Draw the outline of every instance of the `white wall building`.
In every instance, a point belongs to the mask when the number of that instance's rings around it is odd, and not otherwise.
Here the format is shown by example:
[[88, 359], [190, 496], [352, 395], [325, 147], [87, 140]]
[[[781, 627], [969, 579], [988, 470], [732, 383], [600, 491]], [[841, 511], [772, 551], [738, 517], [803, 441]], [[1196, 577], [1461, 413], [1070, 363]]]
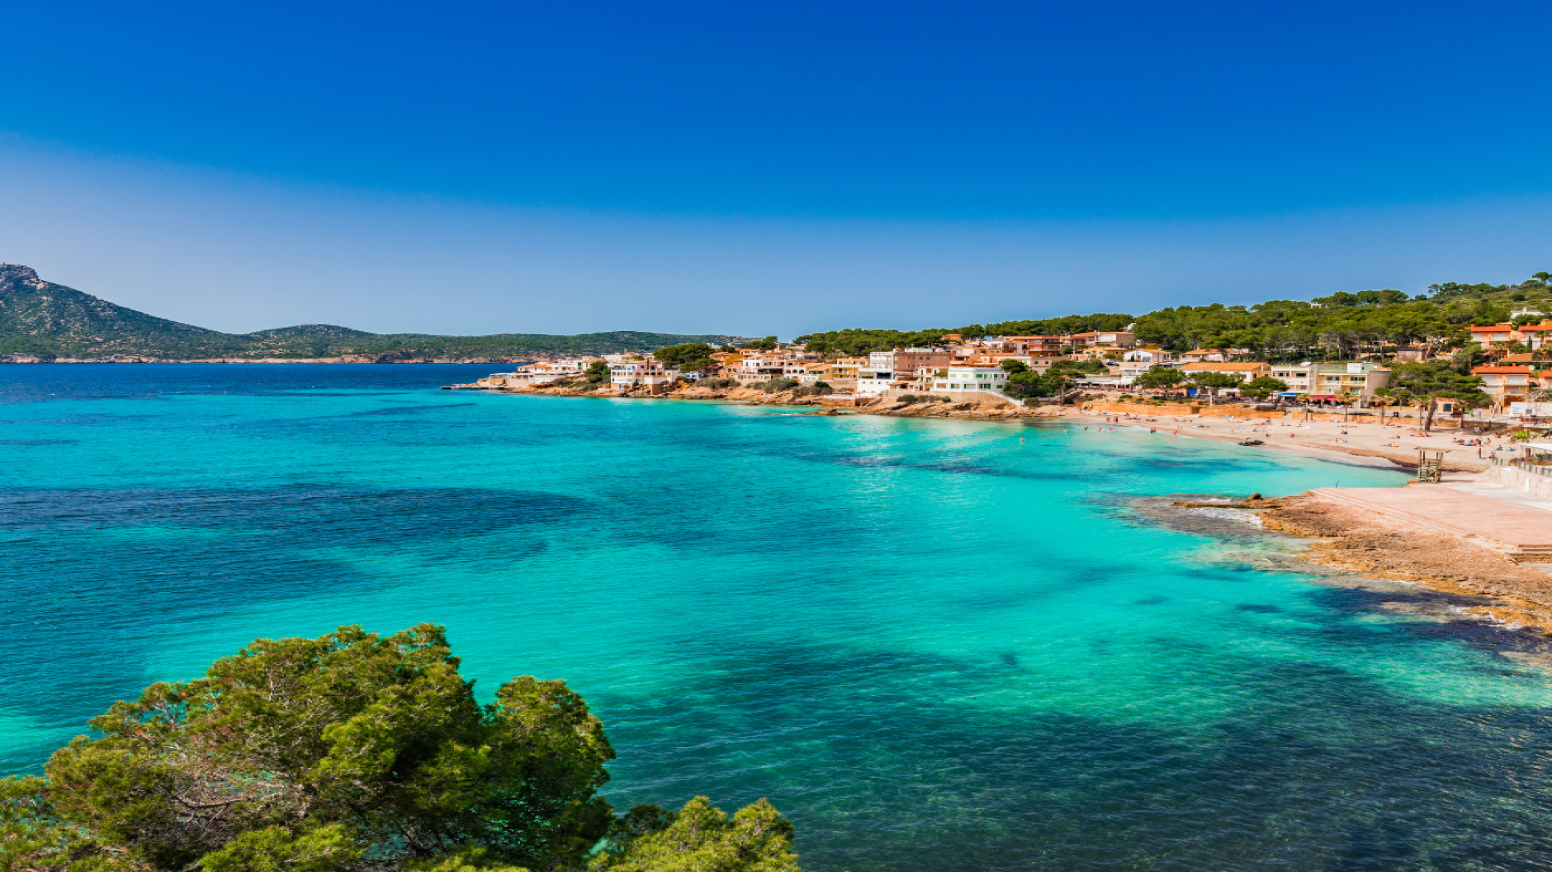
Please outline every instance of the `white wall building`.
[[659, 387], [671, 384], [681, 376], [678, 370], [664, 367], [662, 363], [654, 359], [645, 358], [620, 362], [611, 365], [611, 387], [618, 390], [625, 390], [637, 387]]
[[932, 383], [932, 391], [941, 391], [1003, 390], [1007, 385], [1008, 373], [1000, 367], [978, 366], [951, 366], [935, 377]]

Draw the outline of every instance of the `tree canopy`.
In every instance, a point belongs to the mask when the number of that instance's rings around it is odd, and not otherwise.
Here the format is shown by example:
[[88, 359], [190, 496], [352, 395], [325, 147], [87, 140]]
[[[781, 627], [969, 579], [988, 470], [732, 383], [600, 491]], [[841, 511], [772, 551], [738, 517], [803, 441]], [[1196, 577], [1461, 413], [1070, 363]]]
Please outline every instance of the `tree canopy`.
[[874, 351], [887, 351], [895, 348], [936, 346], [945, 344], [943, 337], [952, 333], [968, 339], [989, 336], [1044, 335], [1064, 335], [1081, 332], [1121, 330], [1132, 322], [1132, 315], [1097, 313], [1089, 315], [1072, 315], [1046, 319], [1008, 321], [985, 324], [975, 324], [954, 328], [935, 328], [912, 331], [852, 328], [812, 333], [797, 337], [797, 342], [806, 343], [811, 350], [826, 354], [858, 356]]
[[1186, 381], [1186, 375], [1177, 368], [1159, 365], [1158, 364], [1136, 377], [1134, 385], [1143, 389], [1171, 389], [1177, 387]]
[[1189, 382], [1196, 387], [1205, 390], [1210, 394], [1215, 395], [1219, 389], [1238, 387], [1244, 383], [1240, 377], [1230, 373], [1211, 371], [1195, 371], [1187, 375]]
[[1058, 373], [1039, 374], [1028, 370], [1011, 374], [1003, 391], [1013, 397], [1022, 399], [1055, 396], [1065, 391], [1070, 382], [1067, 377]]
[[[1389, 386], [1375, 391], [1378, 395], [1402, 404], [1426, 406], [1424, 430], [1431, 429], [1436, 402], [1441, 399], [1452, 399], [1463, 409], [1476, 408], [1490, 405], [1492, 399], [1484, 392], [1479, 378], [1463, 372], [1455, 365], [1446, 361], [1431, 361], [1422, 363], [1403, 363], [1392, 368]], [[1462, 362], [1469, 363], [1469, 356]]]
[[702, 371], [712, 366], [714, 362], [710, 356], [717, 350], [707, 343], [687, 343], [663, 348], [653, 351], [653, 357], [667, 366], [686, 372]]
[[424, 624], [386, 638], [350, 626], [316, 639], [260, 640], [215, 664], [196, 681], [152, 684], [136, 701], [116, 703], [91, 723], [94, 735], [78, 737], [48, 760], [45, 777], [0, 780], [0, 870], [159, 870], [348, 872], [522, 870], [534, 872], [703, 869], [721, 872], [796, 872], [791, 827], [763, 800], [729, 818], [699, 797], [678, 813], [644, 805], [619, 818], [599, 794], [615, 752], [581, 697], [561, 682], [518, 676], [500, 687], [491, 703], [477, 703], [440, 626]]
[[1552, 312], [1552, 290], [1547, 273], [1539, 272], [1526, 281], [1507, 285], [1445, 283], [1429, 286], [1429, 293], [1410, 296], [1396, 289], [1339, 292], [1310, 301], [1272, 300], [1249, 306], [1216, 304], [1165, 308], [1139, 316], [1100, 313], [909, 331], [858, 328], [812, 333], [797, 338], [821, 353], [854, 356], [893, 348], [942, 344], [942, 336], [956, 333], [968, 339], [992, 335], [1067, 335], [1080, 332], [1122, 330], [1132, 322], [1139, 341], [1179, 352], [1201, 347], [1246, 349], [1251, 357], [1268, 360], [1347, 359], [1360, 352], [1382, 352], [1391, 346], [1426, 345], [1438, 349], [1459, 347], [1469, 341], [1465, 327], [1505, 322], [1513, 309], [1526, 306]]
[[1245, 384], [1241, 389], [1241, 393], [1247, 396], [1258, 399], [1267, 397], [1275, 393], [1283, 392], [1288, 390], [1288, 384], [1283, 380], [1268, 376], [1260, 376]]

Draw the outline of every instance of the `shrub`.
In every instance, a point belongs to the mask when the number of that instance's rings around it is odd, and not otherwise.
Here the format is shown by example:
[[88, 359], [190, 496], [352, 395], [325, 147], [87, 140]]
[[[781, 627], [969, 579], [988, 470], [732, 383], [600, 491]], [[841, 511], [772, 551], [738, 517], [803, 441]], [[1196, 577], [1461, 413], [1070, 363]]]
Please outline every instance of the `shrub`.
[[791, 390], [800, 386], [799, 380], [788, 378], [779, 378], [771, 380], [763, 384], [763, 390], [767, 393], [775, 393], [783, 391]]

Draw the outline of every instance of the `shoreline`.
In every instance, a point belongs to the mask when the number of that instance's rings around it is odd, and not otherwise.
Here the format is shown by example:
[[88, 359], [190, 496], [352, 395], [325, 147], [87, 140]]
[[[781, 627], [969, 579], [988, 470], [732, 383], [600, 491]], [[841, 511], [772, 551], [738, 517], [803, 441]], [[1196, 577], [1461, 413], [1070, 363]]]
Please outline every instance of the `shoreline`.
[[1424, 528], [1414, 523], [1335, 503], [1307, 493], [1254, 501], [1173, 501], [1167, 508], [1178, 513], [1195, 509], [1225, 509], [1252, 513], [1264, 530], [1303, 544], [1292, 558], [1307, 565], [1307, 570], [1319, 576], [1333, 572], [1384, 582], [1411, 585], [1450, 598], [1462, 614], [1543, 640], [1552, 635], [1552, 568], [1540, 569], [1534, 564], [1517, 563], [1485, 543]]
[[[1213, 502], [1199, 507], [1250, 510], [1265, 530], [1304, 543], [1294, 558], [1315, 574], [1341, 573], [1386, 582], [1417, 586], [1450, 599], [1451, 605], [1476, 621], [1488, 621], [1538, 640], [1552, 636], [1552, 565], [1545, 570], [1516, 562], [1486, 543], [1430, 529], [1411, 522], [1336, 503], [1309, 492], [1247, 503]], [[1451, 453], [1465, 454], [1448, 439], [1448, 430], [1428, 436], [1403, 426], [1353, 422], [1289, 421], [1279, 417], [1218, 414], [1171, 415], [1163, 408], [1157, 416], [1069, 406], [1021, 407], [936, 400], [903, 404], [883, 400], [852, 408], [824, 407], [817, 398], [739, 389], [717, 391], [695, 388], [648, 395], [530, 388], [499, 393], [607, 398], [709, 401], [746, 405], [810, 407], [815, 415], [869, 414], [878, 416], [1065, 423], [1149, 431], [1159, 435], [1237, 444], [1252, 435], [1264, 442], [1259, 448], [1349, 465], [1396, 470], [1416, 469], [1416, 460], [1402, 452], [1415, 446], [1432, 449], [1452, 444]], [[1444, 467], [1455, 472], [1481, 472], [1491, 462], [1468, 456]], [[1396, 447], [1401, 438], [1412, 438], [1415, 444]]]
[[[1446, 449], [1445, 470], [1452, 472], [1480, 472], [1492, 465], [1490, 460], [1473, 456], [1473, 448], [1463, 449], [1449, 439], [1470, 434], [1454, 429], [1437, 429], [1430, 435], [1418, 435], [1408, 426], [1359, 421], [1309, 420], [1298, 420], [1236, 406], [1201, 407], [1198, 412], [1181, 405], [1152, 408], [1093, 399], [1084, 406], [1016, 406], [1001, 400], [973, 402], [923, 395], [923, 399], [906, 405], [895, 399], [872, 400], [861, 405], [842, 406], [788, 392], [770, 394], [746, 388], [712, 389], [691, 387], [653, 394], [642, 390], [621, 392], [564, 385], [511, 388], [459, 385], [452, 388], [521, 395], [646, 400], [714, 401], [755, 406], [776, 405], [813, 408], [818, 415], [863, 414], [883, 416], [1005, 421], [1018, 420], [1066, 420], [1094, 426], [1130, 427], [1168, 436], [1236, 444], [1255, 437], [1264, 443], [1245, 450], [1269, 449], [1349, 465], [1405, 471], [1417, 469], [1416, 448]], [[1290, 428], [1288, 433], [1273, 430], [1279, 427]], [[1142, 408], [1144, 415], [1129, 410]], [[1405, 438], [1415, 444], [1399, 443]]]

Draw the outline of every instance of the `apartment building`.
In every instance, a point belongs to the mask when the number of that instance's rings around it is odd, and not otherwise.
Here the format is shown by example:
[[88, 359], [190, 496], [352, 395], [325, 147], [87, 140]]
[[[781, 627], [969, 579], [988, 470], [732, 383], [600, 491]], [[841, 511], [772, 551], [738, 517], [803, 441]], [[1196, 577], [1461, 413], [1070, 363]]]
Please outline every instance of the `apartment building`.
[[1305, 362], [1298, 364], [1272, 364], [1270, 376], [1288, 384], [1287, 393], [1306, 395], [1312, 399], [1338, 399], [1353, 394], [1366, 404], [1378, 389], [1388, 386], [1390, 370], [1382, 366], [1366, 362], [1350, 362], [1320, 363]]
[[1059, 357], [1064, 344], [1063, 337], [1056, 335], [1033, 335], [1031, 336], [1004, 336], [994, 340], [1002, 351], [1037, 357]]
[[1081, 333], [1073, 334], [1067, 338], [1070, 345], [1077, 349], [1082, 349], [1094, 346], [1101, 346], [1126, 349], [1134, 347], [1137, 341], [1134, 333], [1123, 331], [1092, 331]]
[[1180, 369], [1188, 375], [1195, 372], [1212, 372], [1229, 374], [1239, 378], [1241, 382], [1247, 383], [1257, 378], [1270, 375], [1271, 365], [1263, 362], [1222, 362], [1200, 361], [1183, 365]]
[[626, 390], [642, 387], [657, 389], [665, 389], [680, 378], [680, 373], [677, 369], [667, 368], [660, 362], [651, 358], [627, 359], [611, 365], [611, 388], [618, 390]]
[[1496, 346], [1520, 340], [1520, 336], [1512, 324], [1505, 323], [1497, 325], [1481, 326], [1473, 326], [1469, 328], [1472, 340], [1480, 344], [1484, 351], [1490, 350]]
[[1008, 373], [999, 366], [973, 366], [953, 365], [944, 370], [935, 373], [930, 385], [931, 390], [936, 392], [949, 391], [1001, 390], [1007, 386]]
[[1321, 363], [1313, 365], [1310, 389], [1310, 398], [1338, 399], [1345, 395], [1357, 395], [1360, 403], [1365, 404], [1373, 397], [1376, 390], [1388, 386], [1390, 370], [1375, 364], [1360, 362], [1343, 363]]
[[1512, 402], [1527, 400], [1530, 392], [1538, 387], [1538, 381], [1535, 373], [1530, 366], [1499, 366], [1485, 365], [1473, 368], [1472, 373], [1482, 379], [1484, 391], [1494, 400], [1495, 406], [1501, 406]]

